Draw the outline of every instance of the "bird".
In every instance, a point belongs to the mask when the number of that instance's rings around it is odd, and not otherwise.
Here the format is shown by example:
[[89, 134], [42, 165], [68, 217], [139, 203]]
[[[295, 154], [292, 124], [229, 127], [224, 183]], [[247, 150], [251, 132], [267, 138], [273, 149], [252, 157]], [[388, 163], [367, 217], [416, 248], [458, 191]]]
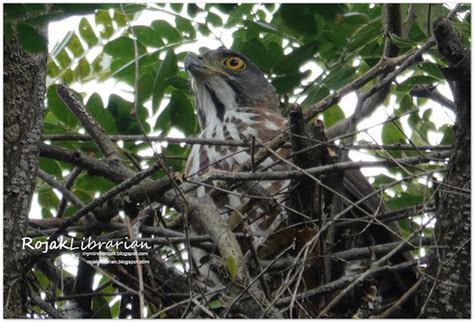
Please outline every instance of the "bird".
[[[279, 110], [279, 99], [275, 89], [255, 63], [239, 52], [222, 47], [213, 50], [205, 48], [198, 54], [190, 53], [184, 58], [184, 66], [191, 78], [191, 86], [195, 96], [197, 118], [201, 131], [198, 138], [211, 139], [255, 141], [267, 143], [288, 130], [288, 121]], [[188, 156], [185, 171], [185, 178], [202, 178], [214, 171], [231, 171], [252, 158], [253, 151], [249, 148], [237, 146], [220, 146], [201, 144], [192, 147]], [[249, 217], [250, 228], [257, 245], [263, 240], [268, 239], [266, 233], [271, 225], [279, 218], [278, 225], [285, 225], [285, 220], [281, 218], [289, 214], [284, 205], [290, 189], [290, 179], [279, 181], [264, 181], [255, 183], [264, 189], [266, 193], [277, 201], [278, 206], [275, 211], [262, 215], [263, 210], [257, 206], [249, 212], [241, 215]], [[221, 194], [215, 202], [224, 220], [229, 220], [234, 212], [248, 200], [248, 186], [234, 189], [236, 193]], [[345, 171], [344, 187], [353, 200], [358, 200], [374, 190], [359, 170]], [[264, 159], [254, 170], [279, 171], [290, 170], [292, 166], [280, 160], [291, 158], [291, 145], [286, 144], [277, 151], [277, 155], [273, 154]], [[396, 223], [389, 228], [375, 225], [364, 231], [363, 241], [370, 243], [386, 243], [400, 240]], [[414, 271], [408, 270], [397, 276], [388, 277], [390, 284], [394, 284], [395, 292], [399, 297], [417, 280]], [[374, 195], [363, 203], [365, 210], [373, 214], [378, 211], [387, 211], [385, 207], [378, 196]], [[391, 258], [394, 264], [412, 259], [411, 254], [400, 253]], [[202, 185], [197, 188], [196, 193], [198, 197], [206, 196], [212, 188]], [[347, 241], [341, 240], [340, 247]], [[344, 274], [344, 267], [338, 274]], [[344, 235], [339, 235], [339, 239], [344, 239]], [[357, 309], [353, 309], [352, 314], [356, 314]]]

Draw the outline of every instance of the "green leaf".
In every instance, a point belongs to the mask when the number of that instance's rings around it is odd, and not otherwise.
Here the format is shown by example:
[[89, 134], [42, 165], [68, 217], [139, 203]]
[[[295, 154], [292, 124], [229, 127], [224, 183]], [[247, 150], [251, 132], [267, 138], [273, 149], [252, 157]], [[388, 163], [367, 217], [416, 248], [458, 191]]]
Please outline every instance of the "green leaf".
[[83, 79], [90, 75], [91, 69], [90, 64], [86, 58], [81, 58], [75, 70], [75, 71], [78, 75], [79, 76], [78, 79]]
[[56, 85], [52, 85], [48, 87], [47, 94], [47, 107], [49, 111], [51, 111], [58, 120], [72, 129], [79, 123], [74, 115], [65, 104], [58, 95], [56, 91]]
[[164, 59], [161, 63], [157, 72], [154, 84], [152, 103], [153, 112], [156, 113], [158, 109], [164, 94], [165, 89], [169, 85], [166, 79], [177, 74], [178, 69], [177, 64], [177, 59], [173, 50], [169, 50], [166, 55]]
[[317, 86], [313, 86], [310, 91], [308, 95], [302, 103], [302, 106], [310, 106], [318, 102], [322, 99], [330, 94], [329, 89], [326, 87]]
[[179, 32], [171, 25], [166, 21], [162, 20], [156, 20], [151, 23], [152, 28], [161, 36], [161, 38], [166, 40], [168, 44], [171, 43], [175, 43], [181, 41], [181, 36]]
[[154, 80], [152, 76], [148, 74], [141, 75], [138, 84], [138, 92], [136, 93], [138, 102], [139, 105], [143, 105], [143, 103], [147, 101], [151, 96], [153, 91], [153, 80]]
[[433, 63], [429, 62], [425, 62], [423, 63], [418, 65], [418, 68], [436, 78], [440, 80], [444, 79], [444, 77], [440, 69], [439, 68], [438, 64]]
[[423, 121], [428, 122], [430, 120], [433, 110], [430, 108], [429, 108], [423, 113], [422, 117]]
[[334, 70], [324, 79], [324, 83], [328, 88], [333, 89], [338, 89], [348, 83], [352, 80], [352, 76], [356, 73], [356, 68], [346, 64]]
[[71, 38], [67, 46], [68, 49], [72, 52], [75, 57], [79, 57], [80, 56], [84, 53], [84, 49], [77, 35], [75, 33]]
[[407, 207], [414, 206], [423, 202], [423, 197], [418, 195], [411, 195], [404, 193], [403, 192], [401, 197], [391, 199], [386, 202], [387, 206], [392, 210], [402, 209]]
[[418, 76], [413, 76], [403, 82], [398, 86], [396, 90], [399, 92], [407, 92], [411, 89], [416, 85], [430, 85], [434, 83], [438, 82], [438, 79], [434, 77], [425, 75], [420, 75]]
[[187, 14], [191, 17], [193, 18], [196, 17], [197, 13], [200, 12], [200, 8], [194, 3], [188, 3], [187, 6]]
[[223, 23], [222, 18], [218, 15], [212, 12], [208, 12], [206, 17], [206, 21], [215, 27], [219, 27], [223, 25]]
[[102, 100], [99, 94], [95, 93], [90, 96], [90, 97], [86, 104], [86, 108], [97, 122], [104, 130], [108, 134], [117, 134], [118, 132], [115, 124], [115, 120], [110, 111], [104, 107]]
[[82, 175], [77, 178], [77, 179], [75, 183], [75, 189], [76, 189], [93, 192], [91, 191], [98, 191], [103, 193], [109, 190], [115, 186], [115, 184], [106, 179], [102, 177], [96, 176]]
[[113, 94], [109, 96], [109, 100], [107, 108], [115, 119], [115, 123], [119, 133], [125, 133], [130, 126], [131, 122], [131, 118], [130, 113], [132, 109], [132, 104], [121, 97], [117, 95]]
[[98, 26], [102, 26], [103, 30], [99, 33], [102, 38], [109, 38], [113, 35], [114, 31], [114, 29], [112, 19], [108, 11], [102, 10], [98, 10], [95, 16], [95, 21]]
[[189, 19], [184, 18], [180, 16], [177, 16], [175, 19], [176, 24], [176, 28], [182, 32], [185, 32], [189, 34], [189, 38], [190, 38], [194, 39], [196, 36], [196, 30], [193, 26]]
[[19, 22], [16, 27], [18, 36], [18, 40], [22, 47], [27, 51], [34, 53], [45, 52], [47, 51], [48, 43], [47, 39], [34, 28], [34, 27], [24, 23]]
[[[430, 36], [430, 26], [427, 24], [432, 23], [441, 17], [449, 15], [449, 9], [442, 4], [437, 4], [419, 3], [417, 4], [413, 4], [413, 7], [415, 15], [415, 22], [420, 28], [426, 36]], [[431, 8], [428, 7], [431, 6]]]
[[343, 21], [345, 23], [357, 25], [360, 24], [365, 24], [369, 22], [369, 18], [366, 14], [358, 12], [349, 12], [342, 15]]
[[62, 172], [61, 168], [58, 163], [54, 160], [46, 158], [40, 157], [39, 160], [39, 165], [40, 169], [48, 173], [49, 174], [54, 176], [58, 178], [62, 177]]
[[56, 194], [55, 194], [51, 188], [46, 186], [38, 189], [38, 201], [39, 205], [43, 208], [53, 209], [57, 209], [58, 206], [60, 201]]
[[69, 55], [66, 50], [63, 50], [59, 52], [55, 58], [58, 62], [60, 66], [64, 69], [69, 67], [72, 61]]
[[295, 48], [291, 53], [287, 55], [282, 57], [275, 68], [274, 67], [274, 72], [280, 74], [284, 74], [297, 72], [300, 66], [307, 61], [313, 57], [318, 48], [318, 44], [315, 40], [309, 43], [298, 48]]
[[317, 34], [317, 26], [315, 14], [316, 14], [316, 10], [314, 5], [306, 4], [282, 4], [280, 7], [279, 12], [282, 20], [285, 25], [298, 33], [307, 34]]
[[[382, 140], [383, 144], [392, 144], [405, 143], [405, 137], [401, 131], [400, 130], [402, 127], [399, 121], [392, 121], [383, 125], [382, 132]], [[395, 126], [394, 122], [398, 123]]]
[[230, 256], [227, 256], [226, 259], [226, 266], [232, 280], [236, 280], [238, 272], [238, 268], [237, 263], [234, 257]]
[[451, 125], [448, 125], [446, 124], [442, 126], [441, 125], [440, 130], [443, 134], [443, 136], [440, 143], [438, 144], [443, 145], [449, 145], [453, 143], [454, 139], [454, 133]]
[[158, 48], [163, 46], [164, 44], [158, 32], [154, 29], [148, 26], [144, 26], [138, 25], [140, 26], [133, 26], [132, 29], [137, 38], [137, 39], [143, 46], [152, 47]]
[[167, 105], [164, 110], [160, 113], [155, 123], [154, 128], [155, 131], [161, 131], [161, 135], [166, 135], [171, 128], [170, 114], [170, 110]]
[[82, 39], [86, 42], [89, 47], [91, 47], [97, 44], [98, 43], [98, 39], [87, 18], [82, 18], [79, 25], [79, 33]]
[[264, 21], [259, 21], [245, 20], [244, 23], [245, 26], [254, 28], [255, 29], [262, 32], [275, 33], [279, 32], [278, 31], [276, 27], [271, 24]]
[[176, 12], [180, 12], [182, 10], [183, 6], [183, 4], [181, 3], [171, 3], [170, 6], [172, 10]]
[[110, 319], [112, 318], [112, 314], [109, 305], [109, 303], [101, 297], [94, 297], [92, 301], [92, 316], [93, 318], [106, 319]]
[[169, 114], [171, 124], [176, 127], [182, 131], [187, 135], [194, 133], [196, 128], [196, 123], [195, 119], [194, 110], [191, 104], [186, 96], [178, 91], [173, 91], [170, 101], [167, 107], [169, 111], [170, 115]]
[[328, 128], [330, 127], [338, 121], [345, 118], [345, 115], [343, 111], [339, 105], [335, 105], [323, 112], [324, 120], [325, 127]]
[[223, 306], [222, 302], [218, 299], [216, 299], [210, 302], [209, 303], [209, 307], [212, 309], [218, 309], [222, 307], [223, 307]]
[[[392, 122], [387, 123], [382, 127], [382, 131], [381, 135], [383, 144], [405, 144], [406, 142], [405, 136], [403, 134], [400, 130], [402, 127], [399, 121], [392, 121]], [[401, 151], [391, 150], [386, 152], [396, 158], [401, 157]], [[397, 126], [393, 123], [396, 122]]]
[[36, 278], [39, 282], [41, 286], [45, 289], [46, 289], [49, 287], [50, 283], [49, 279], [44, 275], [44, 273], [39, 270], [34, 270], [33, 272]]
[[182, 90], [189, 90], [190, 86], [190, 83], [188, 79], [178, 76], [172, 76], [168, 78], [168, 83], [169, 81], [170, 85], [177, 89]]
[[308, 76], [310, 72], [309, 71], [305, 71], [304, 73], [299, 72], [282, 76], [277, 77], [273, 79], [272, 83], [276, 90], [279, 94], [289, 93], [292, 91], [301, 84], [302, 79], [303, 79]]
[[53, 60], [49, 59], [48, 58], [48, 63], [47, 68], [48, 72], [48, 76], [54, 78], [59, 75], [60, 71], [59, 67], [56, 64]]
[[404, 48], [414, 48], [417, 46], [418, 42], [416, 41], [401, 37], [391, 33], [390, 35], [391, 39], [395, 45], [401, 49]]
[[114, 57], [133, 58], [134, 58], [134, 43], [132, 39], [128, 37], [120, 37], [118, 38], [113, 40], [107, 43], [104, 47], [104, 52], [109, 55]]
[[401, 101], [399, 111], [401, 113], [397, 113], [397, 115], [409, 111], [414, 110], [416, 106], [415, 105], [410, 95], [405, 95]]
[[257, 39], [252, 39], [242, 44], [240, 52], [246, 56], [256, 64], [262, 71], [267, 72], [271, 67], [270, 63], [272, 62], [268, 60], [268, 53], [264, 45]]

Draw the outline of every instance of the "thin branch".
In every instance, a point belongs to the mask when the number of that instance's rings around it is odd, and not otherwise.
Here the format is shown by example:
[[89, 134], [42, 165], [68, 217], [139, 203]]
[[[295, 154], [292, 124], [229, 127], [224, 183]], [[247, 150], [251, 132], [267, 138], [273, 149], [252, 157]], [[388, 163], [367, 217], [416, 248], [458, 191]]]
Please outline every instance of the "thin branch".
[[[445, 152], [440, 152], [428, 154], [421, 156], [401, 158], [392, 160], [368, 161], [351, 161], [311, 168], [305, 169], [305, 172], [312, 175], [317, 175], [334, 171], [357, 169], [365, 167], [377, 167], [394, 165], [396, 160], [397, 163], [408, 165], [413, 165], [433, 161], [438, 161], [443, 160], [449, 156], [449, 151], [443, 151]], [[219, 180], [234, 181], [246, 181], [261, 180], [265, 181], [274, 180], [282, 180], [295, 178], [304, 176], [306, 174], [301, 171], [295, 170], [288, 171], [258, 172], [253, 173], [249, 172], [239, 172], [241, 173], [223, 171], [210, 174], [205, 177], [205, 181]]]
[[79, 209], [84, 208], [85, 204], [69, 190], [58, 182], [56, 181], [54, 177], [45, 172], [40, 169], [38, 169], [37, 175], [50, 186], [56, 189], [68, 200], [77, 208]]
[[[64, 180], [64, 186], [68, 191], [73, 186], [74, 182], [77, 177], [81, 173], [81, 169], [76, 167], [68, 174], [68, 175]], [[67, 199], [63, 196], [59, 205], [56, 217], [61, 219], [67, 206]]]
[[[296, 295], [296, 299], [300, 300], [309, 297], [320, 294], [328, 293], [344, 287], [348, 285], [358, 277], [357, 275], [350, 275], [348, 276], [344, 276], [334, 281], [325, 284], [316, 288], [305, 291], [300, 293]], [[400, 270], [407, 269], [417, 264], [416, 260], [412, 261], [390, 266], [385, 266], [374, 269], [370, 271], [369, 276], [371, 276], [387, 272], [395, 272]], [[292, 297], [290, 296], [279, 299], [276, 301], [276, 305], [279, 306], [287, 305], [291, 301]]]
[[84, 105], [75, 97], [73, 92], [69, 88], [61, 84], [57, 84], [57, 94], [81, 123], [89, 134], [93, 137], [94, 141], [107, 158], [111, 160], [119, 160], [120, 158], [119, 153], [117, 148], [107, 136], [102, 128], [95, 120], [86, 109]]
[[[433, 238], [423, 237], [425, 238], [413, 239], [408, 242], [404, 241], [363, 247], [359, 248], [354, 248], [334, 253], [330, 256], [335, 260], [339, 260], [350, 261], [365, 258], [369, 258], [373, 255], [379, 256], [387, 253], [391, 251], [396, 248], [402, 251], [409, 251], [415, 249], [421, 245], [422, 247], [429, 246], [433, 244]], [[401, 248], [399, 248], [401, 243], [403, 244]]]
[[398, 309], [412, 296], [415, 291], [417, 291], [422, 284], [424, 280], [424, 278], [422, 277], [418, 279], [418, 280], [406, 293], [391, 306], [381, 314], [373, 318], [380, 319], [384, 319], [390, 317], [392, 313], [396, 311]]
[[65, 229], [81, 218], [89, 212], [100, 206], [106, 202], [110, 200], [115, 196], [124, 191], [137, 184], [143, 180], [150, 176], [160, 168], [160, 166], [155, 164], [149, 168], [124, 181], [108, 191], [104, 194], [76, 212], [76, 213], [69, 218], [58, 228], [56, 232], [51, 235], [51, 240], [54, 240], [61, 234], [65, 231]]

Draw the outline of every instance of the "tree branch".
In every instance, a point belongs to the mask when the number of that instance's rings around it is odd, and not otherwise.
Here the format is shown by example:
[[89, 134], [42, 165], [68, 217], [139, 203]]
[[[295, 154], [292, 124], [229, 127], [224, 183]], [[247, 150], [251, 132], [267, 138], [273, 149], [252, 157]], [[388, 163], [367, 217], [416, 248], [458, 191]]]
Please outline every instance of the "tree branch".
[[82, 103], [75, 97], [73, 92], [69, 88], [61, 84], [57, 84], [57, 94], [85, 128], [87, 132], [91, 135], [99, 149], [103, 152], [107, 159], [114, 160], [119, 160], [120, 156], [117, 148], [105, 133], [105, 132], [90, 114]]
[[[305, 169], [305, 172], [313, 175], [317, 175], [334, 171], [357, 169], [364, 167], [372, 167], [387, 166], [399, 164], [411, 165], [433, 161], [443, 160], [449, 156], [449, 152], [445, 151], [428, 154], [421, 156], [401, 158], [390, 160], [368, 161], [351, 161], [311, 168]], [[306, 174], [296, 170], [291, 170], [289, 171], [257, 172], [253, 173], [249, 172], [231, 172], [223, 171], [216, 173], [212, 173], [205, 177], [205, 181], [221, 180], [232, 181], [249, 181], [260, 180], [264, 181], [273, 180], [282, 180], [296, 178], [305, 176]]]

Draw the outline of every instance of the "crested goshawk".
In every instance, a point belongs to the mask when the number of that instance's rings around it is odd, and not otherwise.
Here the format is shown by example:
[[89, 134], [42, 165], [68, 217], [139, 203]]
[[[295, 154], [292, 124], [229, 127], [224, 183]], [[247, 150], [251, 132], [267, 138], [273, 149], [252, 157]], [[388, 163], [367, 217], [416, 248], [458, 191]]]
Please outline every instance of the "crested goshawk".
[[[287, 119], [279, 112], [279, 101], [274, 88], [255, 64], [243, 55], [222, 47], [215, 50], [202, 50], [200, 55], [190, 54], [185, 58], [184, 64], [192, 79], [192, 88], [195, 94], [198, 120], [201, 130], [199, 137], [204, 139], [245, 140], [267, 143], [284, 132], [288, 132]], [[243, 163], [251, 159], [255, 151], [247, 147], [204, 145], [193, 145], [186, 167], [186, 176], [190, 178], [203, 177], [210, 171], [231, 171]], [[242, 216], [247, 216], [257, 246], [265, 242], [265, 233], [278, 216], [280, 220], [278, 231], [284, 230], [285, 220], [280, 218], [287, 213], [285, 203], [288, 193], [289, 180], [282, 181], [266, 181], [256, 182], [280, 205], [277, 210], [266, 213], [256, 205]], [[387, 277], [389, 285], [381, 285], [378, 291], [380, 297], [385, 297], [383, 302], [392, 301], [401, 296], [415, 281], [414, 271], [409, 269], [399, 274]], [[236, 188], [233, 192], [214, 200], [225, 219], [229, 220], [229, 214], [247, 201], [249, 186]], [[390, 227], [381, 225], [371, 225], [370, 229], [362, 229], [362, 234], [371, 234], [364, 242], [371, 244], [387, 243], [401, 240], [393, 223]], [[279, 159], [291, 159], [291, 146], [285, 145], [277, 151], [279, 156], [272, 154], [260, 163], [254, 170], [274, 171], [291, 170], [291, 166]], [[354, 201], [363, 198], [359, 188], [371, 189], [370, 185], [358, 169], [345, 172], [344, 185], [346, 192]], [[362, 205], [372, 214], [385, 211], [385, 206], [375, 194]], [[393, 265], [410, 259], [410, 254], [399, 253], [391, 259]], [[209, 188], [202, 185], [197, 190], [197, 195], [201, 197], [209, 193]], [[336, 238], [333, 243], [345, 244]], [[348, 273], [343, 268], [339, 275]], [[334, 245], [333, 251], [342, 248]], [[341, 233], [338, 238], [343, 239], [345, 235]], [[388, 284], [381, 279], [379, 284]], [[341, 276], [332, 276], [333, 280]]]

